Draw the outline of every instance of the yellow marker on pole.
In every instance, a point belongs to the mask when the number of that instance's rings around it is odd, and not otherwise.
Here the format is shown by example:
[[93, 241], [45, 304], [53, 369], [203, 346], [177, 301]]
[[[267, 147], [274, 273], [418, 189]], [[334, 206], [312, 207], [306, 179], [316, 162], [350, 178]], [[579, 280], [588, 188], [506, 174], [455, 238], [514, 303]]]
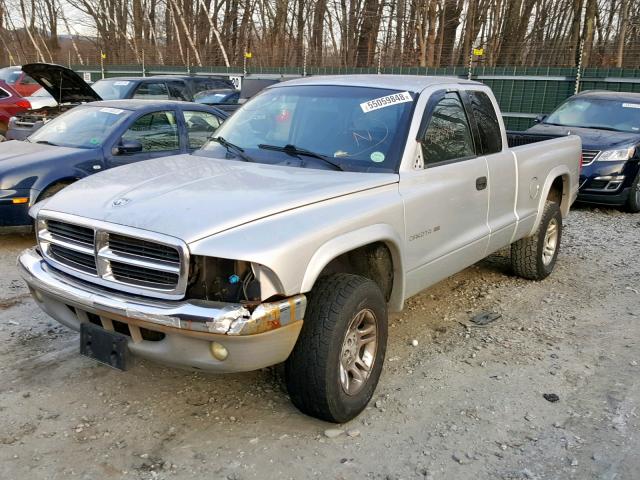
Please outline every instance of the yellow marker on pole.
[[251, 52], [247, 52], [244, 54], [245, 58], [250, 59], [252, 58], [252, 54]]
[[476, 56], [483, 56], [484, 54], [484, 49], [482, 48], [474, 48], [473, 50], [473, 54]]

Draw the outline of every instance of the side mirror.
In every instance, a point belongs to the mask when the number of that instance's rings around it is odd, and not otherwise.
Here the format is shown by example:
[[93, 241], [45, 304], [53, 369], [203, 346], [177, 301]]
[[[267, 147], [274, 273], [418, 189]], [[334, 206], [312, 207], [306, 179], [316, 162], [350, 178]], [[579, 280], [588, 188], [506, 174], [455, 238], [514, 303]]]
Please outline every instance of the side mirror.
[[541, 114], [537, 116], [536, 116], [533, 122], [537, 124], [542, 122], [549, 116], [545, 114]]
[[117, 146], [113, 147], [112, 152], [113, 155], [127, 155], [132, 154], [139, 153], [143, 151], [143, 147], [140, 141], [134, 140], [127, 140], [125, 141], [121, 141]]

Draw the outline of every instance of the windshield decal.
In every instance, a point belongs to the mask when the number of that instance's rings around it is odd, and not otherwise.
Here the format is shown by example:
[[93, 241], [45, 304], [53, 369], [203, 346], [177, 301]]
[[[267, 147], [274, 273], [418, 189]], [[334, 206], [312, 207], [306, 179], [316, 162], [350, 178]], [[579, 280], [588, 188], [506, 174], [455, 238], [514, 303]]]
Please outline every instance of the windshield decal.
[[360, 104], [361, 109], [365, 113], [397, 104], [401, 103], [405, 103], [413, 101], [411, 96], [408, 91], [405, 91], [394, 94], [374, 99]]
[[116, 115], [122, 114], [123, 110], [114, 108], [101, 108], [100, 111], [104, 113], [108, 113]]
[[623, 103], [622, 106], [624, 108], [631, 108], [640, 109], [640, 104], [632, 103]]
[[376, 152], [371, 153], [370, 158], [373, 162], [378, 163], [384, 162], [385, 158], [385, 154], [379, 151], [374, 151]]
[[114, 81], [114, 86], [125, 86], [129, 85], [130, 82], [128, 81], [116, 81], [115, 83]]

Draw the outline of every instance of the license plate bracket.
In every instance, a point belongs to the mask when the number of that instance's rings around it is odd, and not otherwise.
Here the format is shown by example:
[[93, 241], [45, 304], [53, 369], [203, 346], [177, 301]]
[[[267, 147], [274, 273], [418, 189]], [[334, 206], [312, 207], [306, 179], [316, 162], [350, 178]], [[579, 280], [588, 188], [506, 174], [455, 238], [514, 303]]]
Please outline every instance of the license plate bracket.
[[124, 371], [128, 369], [130, 361], [130, 353], [127, 345], [129, 338], [122, 334], [106, 330], [90, 323], [82, 323], [80, 327], [80, 353], [83, 355], [116, 369]]

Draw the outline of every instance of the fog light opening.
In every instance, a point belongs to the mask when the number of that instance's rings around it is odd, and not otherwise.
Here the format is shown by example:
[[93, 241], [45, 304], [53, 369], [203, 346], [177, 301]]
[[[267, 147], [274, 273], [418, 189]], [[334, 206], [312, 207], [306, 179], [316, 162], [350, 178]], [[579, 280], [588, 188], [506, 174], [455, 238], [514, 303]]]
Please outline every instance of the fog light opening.
[[228, 350], [224, 346], [219, 343], [215, 342], [211, 342], [210, 349], [212, 354], [214, 358], [220, 361], [223, 361], [227, 359], [228, 355]]

